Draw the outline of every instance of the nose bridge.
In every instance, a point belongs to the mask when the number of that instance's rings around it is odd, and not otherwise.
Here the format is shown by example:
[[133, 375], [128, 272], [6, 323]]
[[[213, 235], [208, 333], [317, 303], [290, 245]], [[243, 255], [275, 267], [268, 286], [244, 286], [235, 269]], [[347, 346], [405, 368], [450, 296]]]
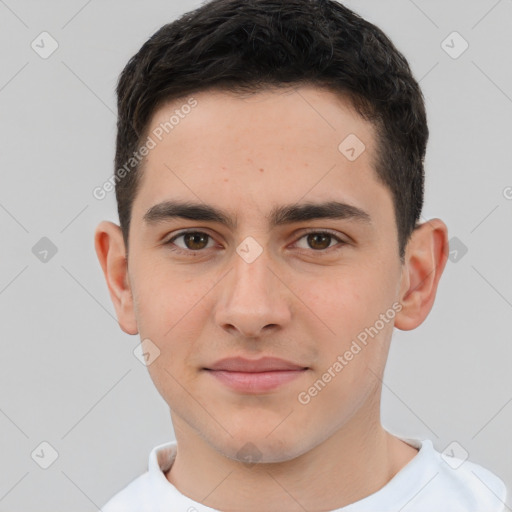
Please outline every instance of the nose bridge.
[[225, 281], [222, 291], [222, 297], [217, 313], [217, 323], [224, 327], [232, 326], [245, 336], [257, 337], [265, 326], [272, 325], [283, 325], [289, 318], [289, 309], [284, 289], [277, 278], [271, 270], [272, 262], [268, 251], [256, 246], [253, 241], [247, 239], [239, 245], [232, 261], [233, 270]]
[[230, 297], [233, 302], [240, 308], [250, 306], [249, 307], [263, 310], [271, 302], [274, 288], [276, 283], [270, 281], [275, 278], [269, 269], [270, 261], [269, 255], [267, 250], [257, 248], [249, 242], [242, 242], [237, 249], [237, 254], [233, 261], [234, 269], [232, 277]]

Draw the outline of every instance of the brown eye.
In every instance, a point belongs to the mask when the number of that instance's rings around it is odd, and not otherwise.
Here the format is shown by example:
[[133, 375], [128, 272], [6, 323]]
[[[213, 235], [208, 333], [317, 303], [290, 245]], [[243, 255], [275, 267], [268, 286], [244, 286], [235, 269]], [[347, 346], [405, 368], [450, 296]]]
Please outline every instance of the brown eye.
[[326, 253], [326, 254], [341, 248], [348, 243], [344, 241], [344, 240], [332, 233], [325, 231], [312, 231], [302, 236], [296, 243], [297, 247], [302, 250], [312, 250], [321, 254]]
[[330, 245], [332, 239], [332, 235], [325, 233], [312, 233], [307, 235], [307, 239], [308, 245], [312, 248], [316, 250], [322, 250], [327, 249]]
[[190, 232], [184, 232], [175, 236], [165, 243], [170, 246], [175, 251], [179, 253], [190, 253], [202, 251], [204, 249], [209, 248], [208, 243], [212, 241], [211, 236], [206, 233], [202, 232], [188, 231]]
[[186, 233], [184, 236], [183, 234], [185, 246], [189, 249], [194, 250], [199, 250], [205, 248], [208, 242], [209, 236], [204, 233], [196, 232], [198, 233]]

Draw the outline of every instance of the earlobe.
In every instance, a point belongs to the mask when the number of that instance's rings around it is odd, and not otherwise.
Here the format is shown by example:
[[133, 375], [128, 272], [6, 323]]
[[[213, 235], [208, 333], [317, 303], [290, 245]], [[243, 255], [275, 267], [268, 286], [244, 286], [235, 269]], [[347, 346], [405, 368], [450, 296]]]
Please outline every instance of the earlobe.
[[128, 334], [138, 334], [133, 301], [133, 296], [128, 277], [128, 272], [126, 254], [121, 228], [112, 222], [104, 221], [97, 226], [95, 233], [95, 247], [96, 253], [105, 277], [111, 299], [115, 308], [119, 324], [122, 330]]
[[412, 234], [407, 247], [405, 261], [402, 270], [402, 279], [399, 299], [403, 307], [395, 318], [395, 327], [402, 330], [410, 330], [416, 328], [425, 320], [432, 308], [437, 290], [438, 284], [448, 258], [448, 237], [446, 225], [439, 219], [431, 219], [417, 227]]

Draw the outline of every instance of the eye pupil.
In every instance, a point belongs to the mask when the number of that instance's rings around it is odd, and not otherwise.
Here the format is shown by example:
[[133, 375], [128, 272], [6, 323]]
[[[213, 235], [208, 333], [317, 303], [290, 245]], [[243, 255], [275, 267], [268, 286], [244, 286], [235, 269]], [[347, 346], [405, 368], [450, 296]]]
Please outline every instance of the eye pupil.
[[[182, 238], [185, 248], [190, 256], [197, 255], [203, 249], [208, 248], [208, 243], [211, 237], [207, 233], [199, 231], [193, 231], [189, 232], [186, 232], [174, 238], [168, 243], [172, 243], [175, 238]], [[335, 236], [327, 232], [314, 232], [304, 235], [306, 238], [308, 246], [312, 249], [319, 252], [323, 252], [327, 249], [329, 249], [332, 241]]]
[[[186, 233], [184, 236], [185, 245], [192, 250], [197, 250], [206, 247], [208, 240], [208, 235], [203, 233]], [[193, 245], [195, 244], [199, 244], [199, 247]]]
[[[329, 247], [331, 239], [331, 235], [327, 234], [317, 233], [312, 234], [308, 235], [308, 243], [312, 249], [325, 249]], [[316, 246], [317, 242], [319, 242], [320, 247]]]

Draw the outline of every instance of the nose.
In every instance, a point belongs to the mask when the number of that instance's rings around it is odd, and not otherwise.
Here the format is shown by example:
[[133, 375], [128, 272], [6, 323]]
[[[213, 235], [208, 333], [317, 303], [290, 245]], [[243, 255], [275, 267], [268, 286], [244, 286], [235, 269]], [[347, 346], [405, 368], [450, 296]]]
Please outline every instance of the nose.
[[261, 338], [272, 334], [282, 329], [290, 322], [291, 316], [290, 302], [292, 293], [283, 284], [278, 273], [272, 268], [272, 264], [265, 249], [257, 259], [249, 263], [236, 253], [234, 254], [233, 268], [221, 282], [220, 292], [221, 296], [217, 304], [216, 313], [216, 321], [219, 326], [240, 338]]

